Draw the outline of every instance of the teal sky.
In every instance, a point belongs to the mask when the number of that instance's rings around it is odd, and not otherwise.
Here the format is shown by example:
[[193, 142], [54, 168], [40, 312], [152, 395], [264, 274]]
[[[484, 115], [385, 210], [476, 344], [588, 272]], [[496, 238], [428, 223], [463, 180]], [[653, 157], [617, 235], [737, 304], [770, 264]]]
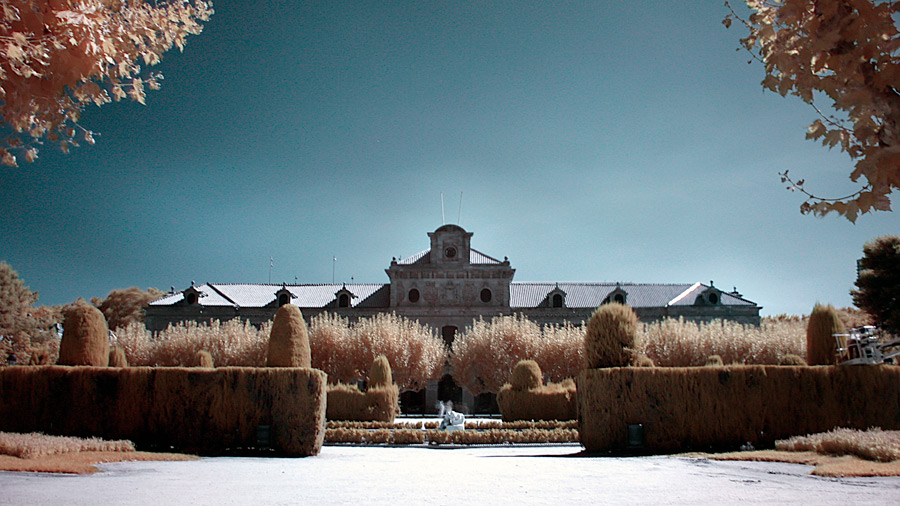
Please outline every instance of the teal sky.
[[518, 281], [702, 282], [739, 291], [763, 307], [762, 314], [808, 313], [816, 301], [847, 307], [863, 243], [879, 235], [899, 233], [900, 214], [864, 215], [855, 225], [835, 215], [820, 219], [799, 214], [802, 196], [785, 191], [777, 172], [788, 169], [816, 193], [837, 196], [852, 192], [850, 159], [803, 138], [815, 112], [801, 101], [761, 90], [762, 68], [737, 49], [744, 31], [720, 24], [727, 11], [720, 0], [645, 2], [433, 2], [252, 2], [219, 0], [203, 34], [190, 38], [184, 52], [170, 51], [156, 69], [165, 75], [162, 89], [148, 94], [146, 107], [128, 101], [87, 110], [80, 124], [99, 133], [96, 145], [76, 148], [68, 156], [49, 146], [35, 163], [0, 170], [0, 259], [11, 264], [44, 304], [61, 304], [131, 286], [183, 289], [192, 282], [268, 282], [272, 257], [271, 282], [331, 283], [333, 255], [336, 281], [384, 282], [391, 258], [411, 255], [429, 246], [426, 234], [441, 225], [441, 192], [447, 220], [474, 232], [472, 247], [497, 258], [509, 257]]

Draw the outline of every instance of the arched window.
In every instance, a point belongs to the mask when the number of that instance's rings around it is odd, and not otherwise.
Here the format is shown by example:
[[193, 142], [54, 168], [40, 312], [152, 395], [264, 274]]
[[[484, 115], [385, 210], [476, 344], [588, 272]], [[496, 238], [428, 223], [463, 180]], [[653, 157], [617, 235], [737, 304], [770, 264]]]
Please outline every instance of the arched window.
[[283, 293], [279, 295], [278, 299], [278, 303], [279, 307], [285, 305], [289, 303], [289, 295], [285, 293]]
[[481, 292], [480, 294], [480, 298], [483, 303], [487, 303], [491, 301], [492, 299], [492, 293], [490, 289], [486, 288], [484, 288]]
[[420, 292], [416, 289], [414, 288], [409, 291], [408, 295], [408, 299], [410, 303], [415, 303], [419, 301], [420, 297]]
[[563, 307], [563, 299], [562, 295], [557, 293], [553, 295], [552, 300], [552, 307], [556, 308], [560, 308]]
[[342, 308], [345, 308], [350, 307], [350, 297], [348, 294], [344, 293], [339, 296], [338, 302], [338, 306]]
[[197, 293], [192, 292], [187, 294], [187, 302], [189, 305], [193, 305], [197, 303], [198, 301], [198, 297]]
[[442, 338], [448, 347], [452, 345], [453, 342], [458, 331], [458, 328], [455, 326], [447, 325], [442, 327], [441, 332]]
[[618, 303], [623, 304], [625, 303], [625, 296], [621, 293], [617, 293], [616, 295], [615, 293], [613, 300]]

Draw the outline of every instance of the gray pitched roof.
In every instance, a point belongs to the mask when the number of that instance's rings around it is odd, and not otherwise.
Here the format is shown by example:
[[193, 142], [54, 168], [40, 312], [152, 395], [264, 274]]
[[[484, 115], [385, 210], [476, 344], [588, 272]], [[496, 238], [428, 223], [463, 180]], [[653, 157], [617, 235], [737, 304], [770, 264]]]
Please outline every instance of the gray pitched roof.
[[[557, 283], [513, 282], [510, 286], [510, 307], [514, 309], [539, 307], [549, 294], [557, 288], [566, 293], [565, 306], [572, 308], [594, 308], [604, 303], [606, 298], [618, 287], [625, 291], [628, 305], [634, 307], [660, 307], [682, 305], [693, 305], [698, 295], [709, 287], [701, 283], [687, 284], [648, 284], [626, 283]], [[754, 303], [722, 291], [721, 305], [754, 305]]]
[[[693, 305], [699, 295], [710, 287], [702, 283], [686, 284], [591, 283], [575, 283], [513, 282], [510, 286], [510, 308], [519, 309], [540, 307], [550, 293], [558, 288], [566, 294], [565, 306], [571, 308], [594, 308], [606, 302], [607, 297], [618, 288], [626, 293], [626, 303], [633, 307], [656, 307]], [[276, 293], [284, 287], [292, 294], [291, 303], [302, 308], [323, 308], [333, 304], [339, 291], [346, 289], [354, 295], [351, 299], [351, 307], [362, 308], [390, 308], [390, 284], [299, 284], [289, 285], [267, 284], [205, 284], [193, 287], [200, 293], [199, 303], [204, 306], [263, 307], [276, 302]], [[745, 305], [752, 306], [756, 304], [733, 293], [721, 292], [721, 305]], [[175, 292], [152, 302], [150, 306], [165, 306], [175, 304], [183, 300], [183, 292]]]
[[[299, 307], [316, 308], [324, 307], [335, 301], [337, 292], [345, 288], [356, 296], [351, 298], [351, 307], [386, 307], [390, 306], [389, 293], [389, 285], [383, 284], [297, 284], [293, 285], [267, 284], [206, 284], [193, 287], [201, 293], [199, 303], [206, 306], [262, 307], [275, 302], [277, 293], [283, 287], [292, 293], [291, 303]], [[183, 293], [175, 292], [150, 303], [151, 306], [161, 306], [172, 305], [183, 300]]]
[[[501, 261], [474, 249], [470, 248], [469, 262], [473, 265], [497, 265], [501, 264]], [[426, 249], [409, 257], [397, 260], [397, 264], [402, 265], [424, 265], [430, 263], [430, 249]]]

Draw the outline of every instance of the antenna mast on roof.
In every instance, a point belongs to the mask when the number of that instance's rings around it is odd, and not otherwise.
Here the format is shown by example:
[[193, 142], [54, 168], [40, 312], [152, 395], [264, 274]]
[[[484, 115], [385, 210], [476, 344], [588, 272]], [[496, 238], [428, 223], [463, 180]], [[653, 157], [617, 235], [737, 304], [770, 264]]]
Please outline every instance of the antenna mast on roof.
[[461, 190], [460, 195], [460, 200], [458, 210], [458, 216], [457, 225], [461, 225], [461, 209], [463, 193]]
[[442, 225], [446, 224], [445, 223], [444, 212], [444, 205], [443, 194], [441, 191], [440, 195], [441, 201], [441, 209], [442, 221]]

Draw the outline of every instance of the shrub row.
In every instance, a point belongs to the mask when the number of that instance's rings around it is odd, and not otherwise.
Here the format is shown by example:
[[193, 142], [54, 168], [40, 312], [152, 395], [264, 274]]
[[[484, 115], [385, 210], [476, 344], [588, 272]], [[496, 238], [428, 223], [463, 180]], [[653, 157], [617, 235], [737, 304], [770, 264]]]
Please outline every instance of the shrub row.
[[[475, 421], [467, 421], [465, 425], [466, 429], [478, 430], [493, 429], [515, 430], [534, 429], [552, 430], [557, 429], [578, 429], [578, 420], [571, 420], [561, 421], [557, 420], [504, 422], [491, 420], [477, 420]], [[440, 424], [436, 421], [420, 421], [413, 424], [406, 423], [365, 421], [350, 421], [328, 420], [326, 424], [327, 429], [335, 429], [339, 428], [350, 429], [437, 429]]]
[[530, 429], [518, 430], [488, 429], [483, 431], [469, 430], [448, 432], [444, 431], [427, 431], [428, 443], [441, 444], [474, 445], [479, 444], [531, 444], [554, 443], [565, 443], [578, 442], [579, 438], [577, 429]]
[[618, 368], [585, 370], [577, 379], [581, 442], [589, 452], [626, 449], [629, 424], [642, 424], [645, 451], [679, 451], [694, 449], [736, 448], [748, 442], [756, 446], [771, 446], [777, 440], [799, 435], [829, 431], [837, 427], [864, 429], [877, 426], [886, 429], [900, 429], [900, 368], [891, 366], [848, 367], [844, 366], [805, 367], [730, 366], [724, 367], [670, 368]]
[[330, 428], [326, 430], [325, 442], [332, 443], [414, 445], [427, 443], [434, 444], [456, 444], [461, 445], [567, 443], [578, 442], [578, 431], [574, 429], [537, 429], [511, 430], [497, 429], [456, 431], [450, 432], [434, 430], [404, 429], [386, 429]]
[[[491, 429], [519, 430], [530, 429], [578, 429], [577, 420], [560, 421], [556, 420], [536, 421], [523, 421], [505, 422], [490, 420], [477, 420], [473, 421], [467, 421], [465, 425], [466, 429], [480, 430]], [[343, 421], [328, 420], [325, 425], [329, 429], [341, 428], [354, 429], [437, 429], [440, 424], [436, 421], [420, 421], [412, 424], [406, 423]]]
[[55, 435], [132, 440], [139, 449], [173, 449], [186, 453], [217, 454], [229, 449], [258, 447], [258, 426], [270, 426], [271, 446], [278, 454], [288, 456], [305, 456], [318, 454], [324, 439], [326, 375], [322, 371], [304, 368], [118, 368], [41, 366], [0, 368], [0, 431], [17, 432], [42, 432]]

